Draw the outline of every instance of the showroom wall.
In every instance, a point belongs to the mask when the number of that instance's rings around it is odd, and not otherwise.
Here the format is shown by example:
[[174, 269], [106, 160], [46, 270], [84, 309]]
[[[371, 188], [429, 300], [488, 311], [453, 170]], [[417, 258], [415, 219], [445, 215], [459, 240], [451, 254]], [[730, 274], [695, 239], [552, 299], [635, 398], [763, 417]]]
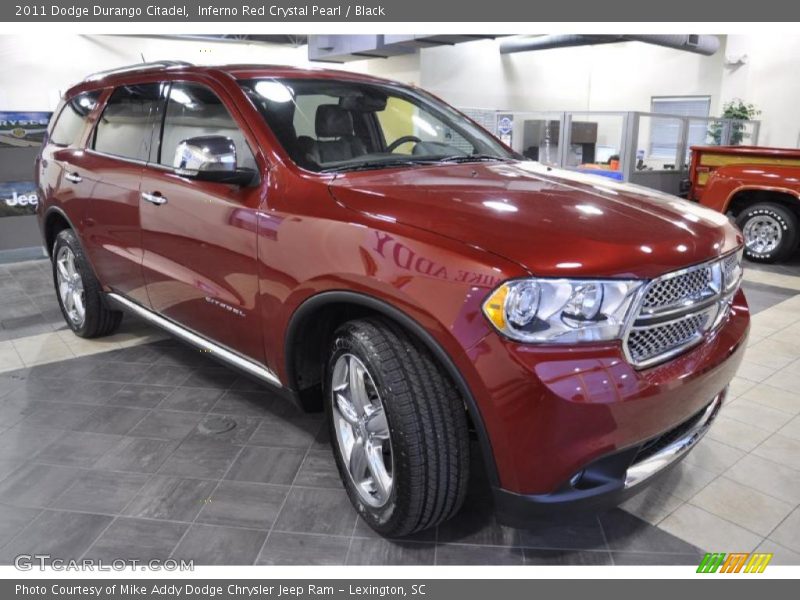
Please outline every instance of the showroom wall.
[[[62, 92], [92, 72], [140, 62], [144, 59], [151, 61], [162, 59], [183, 60], [199, 64], [256, 63], [308, 66], [307, 48], [276, 44], [256, 44], [181, 38], [156, 38], [140, 36], [66, 35], [49, 39], [47, 44], [32, 43], [30, 38], [19, 36], [0, 36], [0, 80], [14, 82], [12, 86], [3, 86], [0, 90], [0, 110], [53, 110]], [[419, 83], [419, 54], [383, 60], [366, 60], [333, 67], [387, 76], [409, 83]], [[318, 67], [325, 67], [320, 63], [313, 63]]]
[[[800, 113], [797, 109], [797, 99], [800, 95], [800, 77], [785, 75], [798, 73], [800, 64], [800, 36], [737, 36], [723, 37], [723, 48], [714, 56], [708, 57], [636, 42], [499, 55], [498, 41], [488, 40], [422, 50], [421, 56], [421, 84], [457, 106], [466, 107], [523, 110], [632, 110], [649, 111], [652, 96], [695, 95], [710, 95], [712, 114], [719, 114], [725, 101], [737, 96], [763, 109], [760, 145], [798, 147], [800, 132]], [[726, 65], [726, 56], [735, 57], [747, 54], [747, 63], [738, 67]]]
[[[723, 102], [737, 96], [757, 104], [763, 111], [760, 144], [797, 147], [800, 134], [800, 111], [795, 110], [800, 92], [800, 78], [784, 76], [798, 71], [800, 36], [735, 36], [723, 37], [723, 49], [714, 56], [708, 57], [635, 42], [500, 55], [497, 41], [488, 40], [424, 49], [419, 53], [393, 58], [358, 61], [334, 67], [379, 75], [424, 86], [459, 107], [529, 110], [649, 110], [651, 96], [710, 95], [713, 114], [719, 113]], [[141, 61], [142, 53], [147, 60], [162, 58], [180, 59], [202, 64], [241, 62], [308, 65], [307, 48], [270, 44], [256, 44], [134, 36], [96, 36], [72, 35], [52, 40], [50, 45], [34, 44], [22, 36], [0, 36], [0, 77], [15, 84], [0, 89], [0, 110], [52, 110], [61, 92], [88, 72]], [[748, 55], [747, 63], [737, 67], [726, 66], [724, 57]], [[53, 53], [52, 47], [66, 48], [63, 53]]]
[[727, 43], [727, 55], [731, 57], [747, 56], [747, 62], [739, 67], [726, 67], [721, 94], [724, 98], [739, 97], [756, 104], [764, 112], [758, 117], [762, 122], [760, 144], [787, 147], [800, 147], [800, 111], [797, 106], [800, 95], [800, 36], [784, 36], [748, 35], [744, 36], [729, 36]]
[[722, 51], [711, 58], [635, 42], [570, 48], [502, 55], [498, 51], [499, 40], [487, 40], [455, 46], [426, 49], [422, 55], [422, 85], [439, 91], [450, 101], [463, 106], [490, 107], [519, 110], [650, 110], [650, 97], [661, 95], [712, 95], [712, 107], [716, 104], [722, 73]]

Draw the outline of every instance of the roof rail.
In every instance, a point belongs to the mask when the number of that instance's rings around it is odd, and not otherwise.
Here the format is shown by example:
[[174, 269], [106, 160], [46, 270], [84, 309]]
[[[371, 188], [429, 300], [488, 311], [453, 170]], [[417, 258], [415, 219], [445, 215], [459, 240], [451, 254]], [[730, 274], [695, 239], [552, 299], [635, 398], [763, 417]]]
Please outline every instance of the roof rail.
[[85, 82], [98, 80], [108, 76], [131, 73], [139, 71], [143, 71], [161, 68], [177, 68], [194, 66], [192, 63], [184, 61], [166, 60], [161, 61], [147, 62], [124, 66], [112, 69], [101, 71], [88, 75], [84, 80]]

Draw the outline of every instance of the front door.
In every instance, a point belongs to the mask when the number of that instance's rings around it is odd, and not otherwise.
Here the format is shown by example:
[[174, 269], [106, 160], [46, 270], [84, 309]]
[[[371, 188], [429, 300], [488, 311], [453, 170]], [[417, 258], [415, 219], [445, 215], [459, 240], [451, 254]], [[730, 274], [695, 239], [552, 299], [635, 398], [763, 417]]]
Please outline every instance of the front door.
[[187, 179], [176, 174], [172, 164], [180, 141], [200, 136], [218, 135], [230, 138], [236, 146], [237, 164], [260, 172], [242, 125], [235, 119], [215, 91], [202, 83], [174, 82], [169, 89], [158, 157], [145, 170], [142, 181], [140, 210], [144, 248], [143, 269], [151, 305], [154, 310], [188, 329], [259, 362], [264, 360], [260, 322], [256, 307], [258, 294], [256, 221], [260, 202], [260, 189], [257, 185], [246, 187]]

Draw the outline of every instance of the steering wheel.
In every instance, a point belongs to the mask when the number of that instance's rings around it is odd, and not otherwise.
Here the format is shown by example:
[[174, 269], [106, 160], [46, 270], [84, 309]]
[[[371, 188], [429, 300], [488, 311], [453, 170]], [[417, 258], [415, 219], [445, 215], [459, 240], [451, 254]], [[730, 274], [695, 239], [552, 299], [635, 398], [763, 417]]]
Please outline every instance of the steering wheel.
[[397, 139], [387, 146], [386, 152], [391, 153], [395, 150], [400, 146], [406, 143], [413, 142], [420, 143], [423, 141], [416, 136], [412, 135], [405, 135]]

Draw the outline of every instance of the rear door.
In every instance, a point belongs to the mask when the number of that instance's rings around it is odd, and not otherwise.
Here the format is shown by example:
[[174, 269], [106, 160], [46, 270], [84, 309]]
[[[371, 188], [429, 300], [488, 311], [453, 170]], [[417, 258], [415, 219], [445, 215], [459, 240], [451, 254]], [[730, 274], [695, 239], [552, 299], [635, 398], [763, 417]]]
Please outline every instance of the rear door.
[[82, 179], [91, 181], [92, 189], [90, 206], [84, 234], [94, 267], [103, 284], [147, 306], [148, 300], [141, 265], [143, 252], [141, 225], [139, 213], [141, 177], [152, 147], [156, 127], [160, 122], [163, 106], [162, 83], [146, 83], [118, 86], [110, 96], [94, 130], [87, 159], [88, 170]]
[[188, 179], [175, 174], [173, 163], [178, 143], [193, 137], [215, 135], [229, 137], [236, 145], [237, 165], [265, 173], [263, 158], [256, 159], [252, 148], [258, 148], [237, 112], [223, 101], [225, 91], [215, 89], [212, 81], [195, 81], [174, 81], [169, 88], [159, 148], [143, 175], [141, 193], [151, 199], [141, 201], [141, 212], [144, 274], [152, 309], [185, 327], [257, 361], [264, 361], [260, 320], [256, 310], [259, 285], [257, 274], [257, 218], [261, 200], [260, 186], [246, 187]]
[[56, 115], [53, 126], [42, 149], [41, 155], [37, 159], [37, 170], [39, 193], [43, 199], [49, 200], [48, 205], [58, 206], [65, 212], [75, 227], [82, 229], [87, 212], [92, 189], [88, 181], [83, 181], [87, 174], [86, 158], [83, 148], [83, 143], [91, 116], [97, 107], [103, 91], [97, 90], [80, 94], [66, 101]]

